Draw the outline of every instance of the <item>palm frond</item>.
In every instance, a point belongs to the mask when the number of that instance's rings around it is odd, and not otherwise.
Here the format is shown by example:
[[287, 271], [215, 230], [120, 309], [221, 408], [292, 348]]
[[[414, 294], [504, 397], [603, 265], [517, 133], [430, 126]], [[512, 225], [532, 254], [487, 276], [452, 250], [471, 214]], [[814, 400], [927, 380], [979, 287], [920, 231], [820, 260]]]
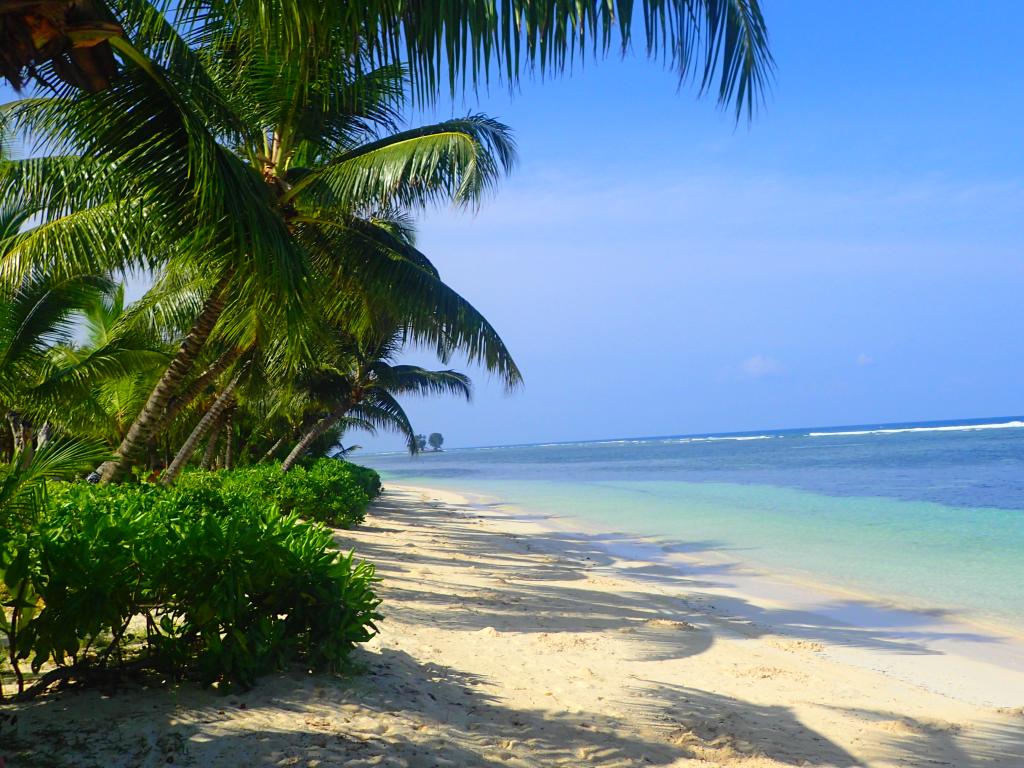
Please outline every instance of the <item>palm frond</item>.
[[452, 370], [433, 371], [412, 365], [386, 365], [379, 362], [371, 366], [379, 381], [393, 394], [442, 395], [449, 394], [463, 397], [467, 401], [472, 400], [472, 386], [470, 378], [465, 374]]
[[524, 73], [562, 71], [577, 57], [605, 55], [613, 48], [625, 54], [634, 42], [634, 26], [639, 15], [644, 49], [650, 57], [664, 61], [678, 73], [681, 80], [698, 79], [701, 92], [714, 91], [720, 104], [734, 103], [737, 116], [753, 110], [766, 85], [773, 66], [759, 0], [589, 0], [567, 3], [557, 0], [398, 0], [370, 0], [358, 3], [326, 3], [316, 0], [182, 0], [179, 6], [182, 24], [189, 25], [214, 17], [251, 29], [255, 36], [290, 56], [314, 46], [329, 46], [332, 36], [353, 52], [363, 45], [371, 62], [379, 64], [407, 62], [415, 93], [420, 100], [431, 101], [447, 83], [448, 91], [502, 79], [515, 84]]
[[406, 413], [398, 401], [389, 393], [381, 389], [375, 389], [372, 394], [358, 404], [350, 411], [349, 415], [367, 422], [377, 428], [396, 432], [406, 439], [408, 450], [412, 453], [418, 452], [418, 445], [415, 439], [415, 432]]
[[25, 280], [0, 303], [4, 306], [3, 324], [0, 328], [0, 372], [27, 354], [40, 354], [50, 347], [65, 341], [71, 336], [73, 312], [93, 303], [105, 291], [110, 290], [110, 281], [97, 277], [81, 277], [62, 279], [36, 272]]
[[98, 464], [110, 457], [109, 450], [99, 441], [66, 439], [56, 439], [35, 450], [31, 460], [26, 462], [22, 454], [16, 453], [0, 483], [0, 524], [10, 525], [14, 522], [26, 523], [36, 519], [45, 507], [46, 495], [46, 481], [51, 480], [70, 480], [85, 474]]
[[342, 153], [316, 169], [297, 174], [293, 187], [284, 197], [285, 202], [291, 201], [302, 211], [316, 211], [324, 208], [344, 214], [353, 212], [352, 201], [376, 208], [421, 206], [448, 200], [459, 206], [479, 205], [485, 193], [492, 188], [503, 173], [510, 171], [515, 162], [515, 145], [508, 128], [496, 120], [480, 115], [472, 115], [382, 138]]
[[[307, 238], [308, 249], [320, 252], [323, 265], [318, 272], [324, 276], [323, 295], [337, 297], [338, 302], [323, 304], [327, 318], [346, 318], [356, 333], [374, 328], [374, 318], [383, 316], [407, 328], [410, 340], [429, 346], [441, 360], [447, 360], [455, 350], [464, 354], [471, 363], [478, 363], [502, 378], [507, 388], [514, 389], [522, 383], [522, 375], [500, 336], [481, 313], [465, 299], [441, 280], [425, 255], [368, 222], [355, 220], [341, 221], [304, 218], [296, 221], [298, 236]], [[335, 263], [335, 255], [344, 255], [341, 265]], [[362, 308], [355, 307], [353, 302], [361, 302]]]

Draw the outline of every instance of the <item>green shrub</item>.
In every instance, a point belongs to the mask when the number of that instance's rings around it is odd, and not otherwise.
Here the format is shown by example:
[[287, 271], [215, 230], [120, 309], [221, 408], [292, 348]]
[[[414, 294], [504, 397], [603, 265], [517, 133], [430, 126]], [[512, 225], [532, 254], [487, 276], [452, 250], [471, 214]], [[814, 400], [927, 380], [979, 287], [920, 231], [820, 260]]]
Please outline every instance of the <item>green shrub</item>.
[[[11, 597], [2, 627], [18, 660], [30, 659], [35, 671], [47, 662], [84, 668], [111, 663], [128, 651], [176, 675], [194, 674], [206, 683], [222, 681], [250, 684], [258, 674], [300, 657], [312, 666], [338, 669], [356, 644], [373, 637], [377, 618], [373, 566], [332, 550], [330, 530], [282, 511], [265, 501], [266, 485], [203, 478], [179, 488], [165, 489], [154, 485], [102, 486], [75, 484], [52, 488], [49, 510], [32, 530], [6, 532], [0, 543], [0, 570]], [[142, 616], [141, 643], [127, 643], [132, 620]]]
[[381, 493], [380, 477], [374, 470], [334, 459], [322, 459], [305, 466], [295, 466], [287, 473], [282, 473], [279, 464], [265, 464], [228, 471], [211, 472], [193, 471], [183, 473], [177, 485], [186, 488], [212, 488], [244, 495], [252, 495], [278, 505], [283, 512], [295, 512], [303, 518], [323, 522], [336, 527], [349, 528], [364, 521], [368, 503]]

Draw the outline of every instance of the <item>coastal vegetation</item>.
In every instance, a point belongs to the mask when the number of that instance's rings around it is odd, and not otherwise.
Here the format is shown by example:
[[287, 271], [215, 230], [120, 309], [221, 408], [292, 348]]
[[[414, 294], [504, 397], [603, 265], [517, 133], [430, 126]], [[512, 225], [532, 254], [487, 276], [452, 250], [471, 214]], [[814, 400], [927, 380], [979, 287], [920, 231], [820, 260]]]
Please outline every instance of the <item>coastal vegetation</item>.
[[[614, 30], [629, 45], [631, 4], [512, 2], [497, 13], [492, 3], [183, 2], [163, 4], [134, 0], [28, 4], [0, 1], [0, 76], [33, 92], [3, 108], [0, 153], [0, 393], [10, 429], [0, 432], [0, 563], [8, 671], [26, 691], [25, 666], [40, 674], [35, 686], [129, 665], [208, 682], [250, 684], [258, 673], [294, 659], [333, 670], [377, 630], [373, 566], [333, 550], [327, 525], [354, 526], [381, 487], [376, 474], [331, 457], [348, 431], [397, 430], [413, 453], [423, 448], [400, 402], [406, 395], [471, 394], [466, 374], [400, 364], [398, 358], [409, 346], [482, 367], [513, 390], [523, 379], [510, 352], [485, 317], [446, 283], [415, 241], [415, 216], [439, 204], [476, 209], [516, 162], [509, 128], [480, 113], [411, 128], [404, 122], [409, 105], [428, 101], [445, 87], [483, 80], [494, 66], [511, 83], [527, 68], [562, 69], [585, 44], [607, 51]], [[740, 109], [752, 110], [770, 64], [756, 1], [645, 2], [646, 48]], [[138, 302], [125, 301], [126, 278], [149, 286]], [[436, 432], [424, 441], [438, 451], [444, 439]]]
[[174, 679], [193, 678], [205, 683], [251, 685], [256, 675], [297, 658], [320, 669], [339, 669], [356, 643], [369, 639], [376, 630], [378, 600], [373, 595], [374, 566], [335, 551], [327, 528], [299, 519], [297, 510], [335, 524], [361, 521], [364, 508], [379, 487], [369, 473], [329, 459], [312, 464], [303, 476], [281, 474], [278, 467], [229, 473], [198, 473], [171, 490], [151, 483], [96, 486], [84, 483], [50, 483], [44, 503], [18, 520], [10, 513], [25, 506], [7, 504], [0, 553], [9, 613], [0, 625], [6, 640], [9, 669], [21, 694], [26, 691], [24, 666], [36, 673], [48, 669], [35, 683], [35, 690], [67, 678], [89, 679], [113, 666], [156, 670]]

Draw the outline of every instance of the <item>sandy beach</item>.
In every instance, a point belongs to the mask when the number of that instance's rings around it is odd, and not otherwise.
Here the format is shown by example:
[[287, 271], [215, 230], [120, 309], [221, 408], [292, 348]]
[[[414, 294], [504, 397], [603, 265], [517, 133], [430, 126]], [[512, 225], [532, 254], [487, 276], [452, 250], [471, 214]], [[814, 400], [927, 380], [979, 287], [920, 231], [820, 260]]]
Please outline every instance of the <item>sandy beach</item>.
[[339, 678], [293, 669], [263, 679], [250, 692], [225, 694], [182, 685], [178, 688], [65, 691], [3, 712], [0, 735], [9, 766], [410, 766], [878, 766], [954, 766], [964, 768], [1024, 765], [1024, 676], [1020, 640], [955, 624], [949, 617], [903, 613], [770, 583], [753, 574], [614, 555], [599, 536], [575, 530], [568, 523], [524, 518], [507, 509], [428, 489], [392, 487], [372, 508], [365, 527], [339, 533], [338, 542], [378, 565], [385, 617], [378, 636], [356, 655], [358, 671]]

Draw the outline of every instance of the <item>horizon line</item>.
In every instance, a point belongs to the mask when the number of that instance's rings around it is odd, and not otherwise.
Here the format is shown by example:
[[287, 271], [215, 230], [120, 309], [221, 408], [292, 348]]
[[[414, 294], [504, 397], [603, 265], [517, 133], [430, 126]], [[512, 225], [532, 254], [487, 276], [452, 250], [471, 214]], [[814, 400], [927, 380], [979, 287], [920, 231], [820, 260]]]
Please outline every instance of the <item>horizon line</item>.
[[[462, 446], [452, 447], [448, 451], [568, 445], [582, 443], [595, 443], [625, 441], [640, 441], [687, 438], [730, 437], [756, 436], [768, 433], [795, 432], [823, 430], [828, 431], [848, 430], [858, 428], [912, 427], [918, 425], [957, 425], [986, 424], [1024, 420], [1024, 414], [980, 417], [967, 417], [951, 419], [935, 419], [915, 421], [877, 422], [755, 429], [724, 432], [704, 432], [625, 436], [514, 443]], [[363, 456], [401, 454], [408, 452], [399, 450], [364, 452]], [[428, 455], [436, 451], [424, 451]], [[435, 452], [442, 453], [447, 451], [442, 450]]]

